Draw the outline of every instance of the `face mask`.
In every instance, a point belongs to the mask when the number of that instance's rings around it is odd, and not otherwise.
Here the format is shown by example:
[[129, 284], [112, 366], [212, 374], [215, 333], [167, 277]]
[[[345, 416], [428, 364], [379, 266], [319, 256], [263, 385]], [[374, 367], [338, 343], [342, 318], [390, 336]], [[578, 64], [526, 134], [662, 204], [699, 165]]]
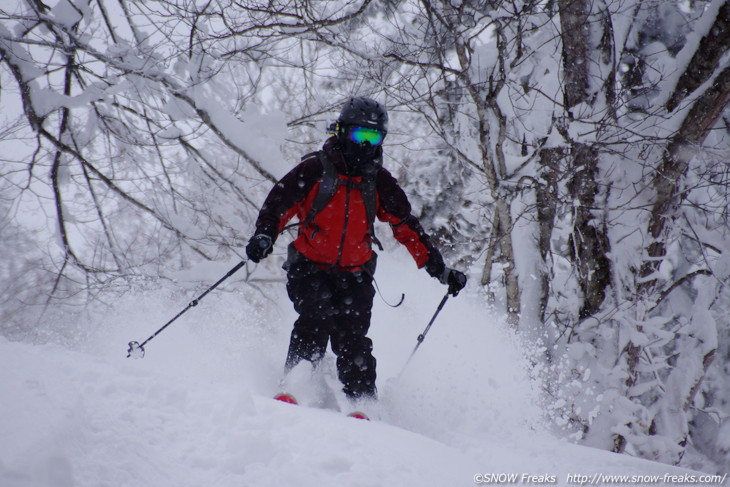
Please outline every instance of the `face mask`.
[[344, 134], [342, 147], [345, 160], [349, 167], [359, 172], [363, 172], [365, 168], [374, 166], [378, 164], [382, 153], [381, 146], [384, 136], [383, 132], [375, 129], [363, 127], [351, 127]]

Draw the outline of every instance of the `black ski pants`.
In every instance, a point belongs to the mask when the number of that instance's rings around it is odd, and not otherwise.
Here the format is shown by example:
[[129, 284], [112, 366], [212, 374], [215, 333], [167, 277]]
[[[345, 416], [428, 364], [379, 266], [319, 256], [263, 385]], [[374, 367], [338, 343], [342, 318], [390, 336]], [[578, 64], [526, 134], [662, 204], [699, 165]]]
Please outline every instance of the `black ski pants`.
[[344, 385], [343, 390], [350, 398], [376, 398], [376, 360], [372, 354], [372, 340], [366, 336], [369, 329], [374, 295], [372, 272], [375, 261], [369, 271], [347, 271], [324, 269], [296, 252], [291, 252], [287, 265], [287, 292], [299, 316], [293, 327], [286, 363], [287, 372], [302, 360], [312, 361], [315, 365], [324, 356], [329, 342], [335, 355], [339, 379]]

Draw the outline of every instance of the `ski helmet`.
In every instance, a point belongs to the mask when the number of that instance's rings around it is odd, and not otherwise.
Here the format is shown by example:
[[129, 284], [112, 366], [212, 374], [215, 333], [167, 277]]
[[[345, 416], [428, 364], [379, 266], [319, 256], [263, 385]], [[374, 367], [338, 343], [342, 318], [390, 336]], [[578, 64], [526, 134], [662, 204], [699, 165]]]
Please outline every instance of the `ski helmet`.
[[350, 126], [358, 126], [376, 129], [386, 134], [388, 129], [388, 117], [387, 112], [383, 106], [377, 102], [369, 98], [363, 97], [351, 97], [344, 105], [337, 121], [341, 127]]

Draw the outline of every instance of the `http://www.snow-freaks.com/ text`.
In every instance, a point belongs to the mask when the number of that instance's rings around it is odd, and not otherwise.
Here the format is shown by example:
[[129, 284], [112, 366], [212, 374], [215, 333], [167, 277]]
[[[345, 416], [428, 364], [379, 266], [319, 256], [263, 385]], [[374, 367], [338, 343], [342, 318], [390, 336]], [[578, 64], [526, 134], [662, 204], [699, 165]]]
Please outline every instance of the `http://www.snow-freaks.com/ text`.
[[723, 475], [691, 473], [685, 474], [615, 474], [595, 473], [591, 474], [575, 473], [567, 473], [564, 478], [554, 474], [500, 473], [478, 473], [474, 475], [474, 483], [480, 485], [505, 485], [520, 484], [529, 485], [556, 484], [565, 482], [570, 485], [590, 485], [594, 486], [607, 485], [695, 485], [723, 486], [727, 478], [727, 473]]

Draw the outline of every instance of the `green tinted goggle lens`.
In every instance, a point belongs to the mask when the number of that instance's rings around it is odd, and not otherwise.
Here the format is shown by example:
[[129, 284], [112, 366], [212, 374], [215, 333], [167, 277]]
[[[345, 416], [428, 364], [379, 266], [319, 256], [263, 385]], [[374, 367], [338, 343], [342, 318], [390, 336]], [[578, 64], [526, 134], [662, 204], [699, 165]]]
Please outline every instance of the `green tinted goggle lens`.
[[382, 143], [384, 136], [382, 132], [376, 129], [361, 127], [355, 127], [349, 130], [349, 136], [350, 140], [358, 144], [363, 144], [367, 141], [371, 146], [376, 146]]

